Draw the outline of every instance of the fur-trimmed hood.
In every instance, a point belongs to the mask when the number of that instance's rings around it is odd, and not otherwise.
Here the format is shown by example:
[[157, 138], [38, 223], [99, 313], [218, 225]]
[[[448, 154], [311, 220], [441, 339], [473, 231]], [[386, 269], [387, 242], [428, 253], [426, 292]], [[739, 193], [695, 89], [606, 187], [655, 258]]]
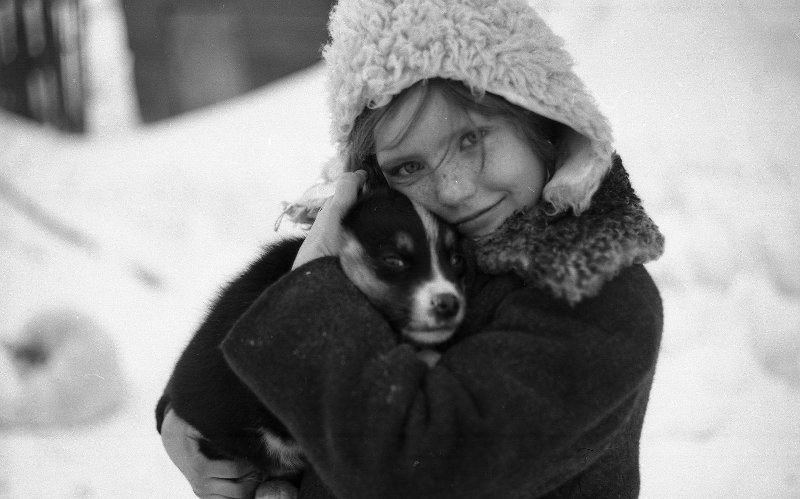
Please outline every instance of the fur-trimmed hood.
[[322, 51], [326, 63], [333, 138], [343, 156], [347, 155], [348, 141], [357, 116], [367, 108], [373, 109], [385, 106], [397, 95], [417, 82], [434, 78], [442, 78], [461, 82], [476, 95], [486, 92], [502, 97], [512, 104], [565, 125], [570, 129], [559, 140], [559, 164], [541, 195], [559, 211], [583, 212], [607, 171], [611, 168], [614, 149], [611, 126], [574, 70], [572, 58], [564, 48], [564, 41], [550, 29], [527, 0], [339, 0], [332, 11], [329, 24], [330, 42]]
[[494, 274], [512, 272], [523, 278], [528, 284], [544, 289], [574, 305], [585, 298], [595, 296], [605, 283], [615, 277], [622, 269], [635, 264], [642, 264], [659, 258], [664, 250], [664, 237], [646, 213], [632, 187], [619, 157], [615, 156], [613, 166], [592, 198], [589, 208], [578, 217], [570, 213], [549, 214], [548, 205], [543, 203], [510, 216], [498, 230], [474, 242], [478, 267], [485, 272]]

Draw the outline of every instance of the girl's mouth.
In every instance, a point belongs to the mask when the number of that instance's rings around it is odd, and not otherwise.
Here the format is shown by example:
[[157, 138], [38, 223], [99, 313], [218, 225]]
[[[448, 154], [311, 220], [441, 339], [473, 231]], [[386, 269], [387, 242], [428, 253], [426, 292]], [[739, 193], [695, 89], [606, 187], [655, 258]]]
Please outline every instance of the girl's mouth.
[[470, 237], [484, 235], [482, 232], [488, 227], [492, 227], [494, 224], [493, 211], [503, 202], [502, 197], [499, 201], [483, 209], [477, 211], [461, 219], [454, 222], [458, 229], [461, 233]]

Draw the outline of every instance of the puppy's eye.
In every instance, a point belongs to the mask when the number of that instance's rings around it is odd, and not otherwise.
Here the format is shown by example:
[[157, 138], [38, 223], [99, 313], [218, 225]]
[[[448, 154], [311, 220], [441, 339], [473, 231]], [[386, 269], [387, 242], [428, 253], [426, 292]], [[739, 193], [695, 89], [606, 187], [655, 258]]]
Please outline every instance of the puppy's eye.
[[395, 270], [403, 270], [407, 268], [408, 262], [399, 256], [395, 255], [386, 255], [381, 259], [384, 264], [388, 267]]
[[459, 253], [455, 252], [451, 254], [450, 259], [450, 263], [452, 267], [458, 268], [462, 267], [464, 264], [464, 260], [463, 256]]

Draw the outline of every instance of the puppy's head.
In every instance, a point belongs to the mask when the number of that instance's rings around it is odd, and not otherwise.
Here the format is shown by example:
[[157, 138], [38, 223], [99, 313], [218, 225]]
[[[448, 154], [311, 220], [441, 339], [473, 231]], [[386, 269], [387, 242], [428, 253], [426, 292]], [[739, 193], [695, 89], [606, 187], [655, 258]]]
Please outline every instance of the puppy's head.
[[448, 340], [464, 317], [465, 303], [463, 284], [465, 265], [458, 233], [443, 221], [396, 191], [378, 190], [364, 195], [343, 219], [344, 238], [340, 254], [340, 261], [345, 274], [390, 321], [396, 330], [407, 339], [419, 345], [434, 345]]

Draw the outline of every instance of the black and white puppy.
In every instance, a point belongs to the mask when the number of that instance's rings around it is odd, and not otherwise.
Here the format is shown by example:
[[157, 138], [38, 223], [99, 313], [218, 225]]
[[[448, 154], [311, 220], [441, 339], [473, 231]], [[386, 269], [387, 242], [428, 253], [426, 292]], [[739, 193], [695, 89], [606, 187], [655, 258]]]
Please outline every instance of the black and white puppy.
[[[465, 268], [460, 239], [454, 229], [401, 194], [387, 189], [377, 189], [363, 195], [343, 218], [343, 238], [339, 259], [344, 273], [378, 310], [384, 314], [401, 340], [417, 345], [420, 357], [432, 367], [439, 358], [433, 349], [451, 338], [465, 315], [465, 295], [463, 287]], [[178, 361], [161, 402], [168, 401], [172, 410], [203, 434], [200, 450], [210, 458], [246, 458], [269, 477], [296, 475], [304, 466], [302, 452], [283, 424], [265, 408], [227, 366], [219, 346], [235, 322], [270, 284], [290, 270], [302, 239], [290, 239], [272, 246], [240, 276], [225, 288]]]
[[365, 196], [343, 219], [343, 241], [339, 256], [343, 271], [377, 309], [383, 313], [404, 340], [421, 347], [438, 345], [449, 339], [464, 317], [465, 303], [463, 284], [465, 265], [459, 236], [453, 228], [431, 213], [396, 191], [384, 190]]

